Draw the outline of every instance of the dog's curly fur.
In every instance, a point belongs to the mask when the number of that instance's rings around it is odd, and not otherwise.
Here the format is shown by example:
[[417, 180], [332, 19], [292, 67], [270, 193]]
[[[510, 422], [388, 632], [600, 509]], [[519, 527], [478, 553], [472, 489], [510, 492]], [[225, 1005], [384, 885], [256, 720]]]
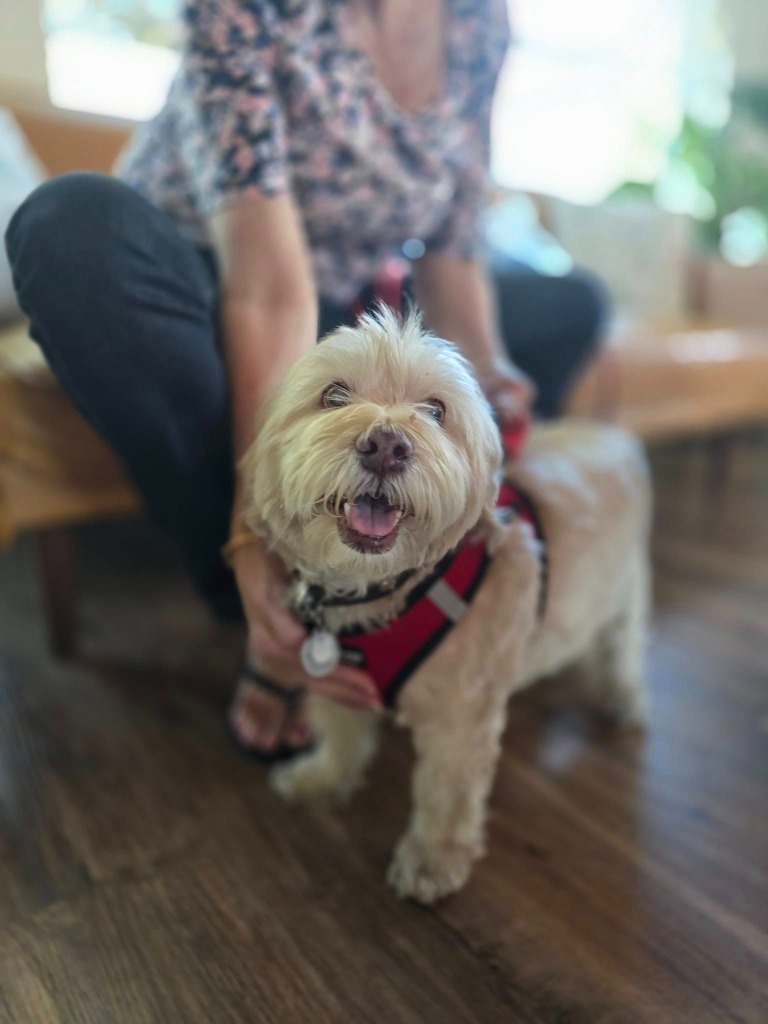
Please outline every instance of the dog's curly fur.
[[[332, 334], [292, 368], [278, 394], [265, 408], [245, 466], [250, 484], [246, 521], [265, 536], [298, 580], [319, 582], [331, 592], [362, 593], [372, 584], [393, 581], [404, 569], [418, 570], [397, 591], [370, 603], [329, 608], [328, 627], [381, 624], [399, 613], [412, 587], [471, 530], [482, 533], [494, 558], [468, 613], [399, 692], [396, 721], [412, 729], [417, 756], [411, 821], [394, 855], [388, 878], [398, 893], [427, 903], [460, 889], [482, 849], [485, 808], [496, 765], [508, 697], [536, 679], [576, 664], [603, 708], [624, 724], [641, 724], [645, 717], [643, 653], [648, 602], [648, 536], [651, 488], [639, 443], [617, 429], [573, 421], [534, 429], [524, 457], [505, 467], [508, 476], [533, 498], [544, 527], [550, 566], [546, 616], [537, 620], [541, 565], [535, 538], [527, 524], [502, 525], [493, 513], [502, 456], [497, 429], [470, 367], [451, 344], [424, 333], [415, 315], [404, 322], [384, 309]], [[377, 744], [377, 716], [312, 697], [309, 715], [320, 742], [313, 751], [273, 770], [275, 789], [289, 799], [348, 795], [360, 786]], [[364, 553], [346, 544], [338, 525], [344, 501], [379, 488], [404, 512], [393, 547], [383, 554]], [[404, 432], [414, 450], [405, 473], [374, 481], [357, 456], [356, 441], [380, 426]], [[324, 389], [337, 382], [345, 384], [350, 401], [341, 408], [325, 408]], [[446, 408], [442, 424], [431, 413], [434, 398]]]

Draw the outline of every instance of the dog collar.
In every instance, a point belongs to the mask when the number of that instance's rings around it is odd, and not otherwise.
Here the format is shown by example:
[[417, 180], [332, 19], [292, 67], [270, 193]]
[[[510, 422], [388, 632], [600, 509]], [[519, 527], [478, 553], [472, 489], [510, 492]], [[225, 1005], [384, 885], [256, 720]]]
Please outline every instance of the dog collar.
[[362, 595], [348, 596], [338, 595], [329, 595], [326, 589], [317, 584], [307, 584], [305, 591], [299, 603], [299, 612], [306, 621], [322, 624], [323, 618], [323, 609], [333, 607], [343, 607], [369, 603], [376, 600], [390, 595], [395, 592], [409, 580], [415, 573], [416, 569], [408, 569], [399, 574], [390, 585], [374, 584], [368, 587]]
[[397, 576], [390, 586], [372, 584], [363, 595], [345, 597], [340, 595], [329, 596], [324, 588], [318, 585], [305, 585], [304, 592], [298, 604], [298, 612], [310, 632], [301, 647], [300, 656], [303, 667], [312, 677], [322, 677], [327, 675], [342, 661], [342, 648], [335, 634], [329, 631], [325, 625], [325, 609], [332, 607], [342, 607], [368, 603], [392, 594], [413, 576], [416, 570], [407, 570]]

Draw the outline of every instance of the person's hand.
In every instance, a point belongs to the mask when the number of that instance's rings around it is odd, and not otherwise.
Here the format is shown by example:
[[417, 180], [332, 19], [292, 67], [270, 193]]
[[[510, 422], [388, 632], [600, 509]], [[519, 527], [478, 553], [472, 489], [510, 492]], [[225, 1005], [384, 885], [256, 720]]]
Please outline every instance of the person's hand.
[[284, 566], [258, 537], [252, 542], [241, 546], [230, 556], [242, 600], [248, 628], [248, 648], [268, 670], [270, 666], [279, 668], [281, 677], [290, 679], [290, 686], [303, 685], [309, 690], [354, 708], [381, 709], [381, 702], [374, 683], [366, 673], [354, 667], [339, 665], [327, 677], [317, 678], [308, 675], [301, 664], [299, 653], [306, 631], [287, 608], [285, 600], [287, 577]]
[[486, 367], [478, 369], [478, 378], [488, 400], [498, 416], [500, 427], [511, 426], [528, 420], [531, 415], [531, 409], [536, 396], [536, 388], [532, 381], [510, 361], [503, 358], [499, 358]]

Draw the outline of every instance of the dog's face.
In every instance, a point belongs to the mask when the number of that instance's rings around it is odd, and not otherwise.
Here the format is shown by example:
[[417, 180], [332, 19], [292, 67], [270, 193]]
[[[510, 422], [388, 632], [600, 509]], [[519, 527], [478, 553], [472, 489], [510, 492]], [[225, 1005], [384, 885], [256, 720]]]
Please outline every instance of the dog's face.
[[468, 364], [450, 344], [423, 333], [416, 316], [401, 324], [391, 313], [363, 317], [356, 328], [340, 328], [294, 364], [275, 398], [267, 405], [245, 465], [250, 490], [246, 521], [267, 537], [287, 564], [310, 576], [356, 587], [438, 560], [494, 507], [501, 454], [498, 430]]

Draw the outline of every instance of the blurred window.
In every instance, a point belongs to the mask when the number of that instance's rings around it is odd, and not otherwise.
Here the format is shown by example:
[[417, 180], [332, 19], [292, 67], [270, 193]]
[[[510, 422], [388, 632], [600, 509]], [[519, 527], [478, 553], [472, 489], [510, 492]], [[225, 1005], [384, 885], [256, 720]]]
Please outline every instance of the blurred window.
[[[723, 120], [723, 92], [718, 83], [727, 77], [719, 34], [713, 29], [717, 0], [508, 0], [516, 42], [502, 74], [494, 112], [492, 170], [498, 183], [515, 189], [548, 194], [579, 203], [597, 203], [624, 181], [653, 181], [662, 171], [670, 141], [678, 132], [684, 110], [698, 104], [699, 120]], [[137, 120], [149, 119], [160, 109], [178, 63], [179, 14], [182, 0], [44, 0], [49, 89], [52, 102], [60, 107]]]
[[548, 194], [577, 203], [597, 203], [625, 181], [653, 181], [663, 169], [669, 144], [679, 131], [683, 113], [695, 111], [698, 119], [721, 125], [726, 118], [731, 66], [717, 23], [717, 0], [509, 0], [515, 43], [502, 74], [494, 111], [492, 165], [495, 181], [512, 188]]
[[51, 101], [58, 107], [138, 120], [152, 117], [161, 107], [178, 62], [177, 51], [181, 0], [44, 0], [47, 69]]

